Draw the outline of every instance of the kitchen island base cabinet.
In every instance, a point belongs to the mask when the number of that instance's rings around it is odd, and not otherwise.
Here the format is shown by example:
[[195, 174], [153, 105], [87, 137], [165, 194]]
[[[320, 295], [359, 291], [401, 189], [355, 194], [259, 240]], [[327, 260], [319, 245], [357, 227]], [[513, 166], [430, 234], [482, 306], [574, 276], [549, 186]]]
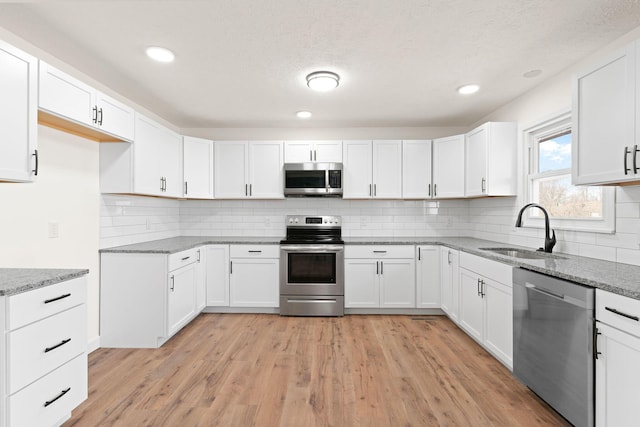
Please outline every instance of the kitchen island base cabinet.
[[198, 290], [204, 280], [201, 274], [199, 248], [171, 254], [135, 253], [101, 253], [101, 314], [100, 318], [101, 346], [106, 347], [131, 348], [157, 348], [163, 344], [199, 313]]
[[231, 245], [230, 250], [230, 307], [249, 307], [272, 308], [279, 307], [279, 245]]

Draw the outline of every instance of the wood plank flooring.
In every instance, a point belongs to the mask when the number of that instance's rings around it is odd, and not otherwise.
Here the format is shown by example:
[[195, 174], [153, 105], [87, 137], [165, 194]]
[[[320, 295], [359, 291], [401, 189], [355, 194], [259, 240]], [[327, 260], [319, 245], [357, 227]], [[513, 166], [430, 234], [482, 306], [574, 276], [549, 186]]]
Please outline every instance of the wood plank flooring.
[[510, 372], [444, 316], [377, 316], [353, 315], [342, 318], [306, 318], [259, 314], [202, 314], [160, 349], [99, 349], [89, 356], [89, 399], [77, 409], [65, 426], [337, 426], [569, 426], [565, 421], [512, 376]]

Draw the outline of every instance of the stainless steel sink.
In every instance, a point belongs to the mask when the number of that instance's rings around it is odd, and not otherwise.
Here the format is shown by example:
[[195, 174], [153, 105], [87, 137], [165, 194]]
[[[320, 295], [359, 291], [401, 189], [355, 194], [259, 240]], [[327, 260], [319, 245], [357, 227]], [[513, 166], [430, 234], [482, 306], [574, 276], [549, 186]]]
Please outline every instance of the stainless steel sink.
[[556, 255], [539, 251], [528, 250], [524, 249], [505, 247], [487, 247], [478, 249], [484, 250], [507, 256], [518, 258], [531, 259], [566, 259], [566, 258]]

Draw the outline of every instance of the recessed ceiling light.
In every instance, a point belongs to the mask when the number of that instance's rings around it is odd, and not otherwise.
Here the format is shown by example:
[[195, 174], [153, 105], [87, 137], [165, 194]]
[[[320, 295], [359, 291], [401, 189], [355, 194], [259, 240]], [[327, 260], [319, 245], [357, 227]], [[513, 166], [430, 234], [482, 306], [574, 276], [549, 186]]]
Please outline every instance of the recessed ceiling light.
[[542, 74], [542, 70], [538, 69], [534, 69], [524, 73], [523, 76], [525, 78], [533, 78], [537, 77]]
[[475, 93], [479, 90], [479, 86], [475, 84], [469, 84], [459, 87], [457, 90], [459, 94], [461, 94], [466, 95]]
[[148, 57], [157, 61], [167, 63], [172, 62], [175, 58], [175, 54], [170, 50], [162, 47], [153, 46], [146, 48], [146, 53]]
[[297, 117], [303, 119], [310, 118], [312, 115], [312, 113], [308, 111], [298, 111], [296, 114]]
[[326, 71], [317, 71], [319, 72], [314, 72], [306, 76], [307, 86], [313, 90], [323, 92], [331, 90], [336, 88], [339, 84], [340, 78], [338, 74], [332, 72]]

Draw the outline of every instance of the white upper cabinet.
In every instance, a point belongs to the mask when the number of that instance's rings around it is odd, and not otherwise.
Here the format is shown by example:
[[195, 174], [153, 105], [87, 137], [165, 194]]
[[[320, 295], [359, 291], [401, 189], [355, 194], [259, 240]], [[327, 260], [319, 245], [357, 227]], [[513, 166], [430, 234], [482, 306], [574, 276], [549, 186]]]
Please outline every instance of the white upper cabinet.
[[30, 182], [36, 179], [38, 165], [37, 148], [37, 59], [1, 41], [0, 43], [0, 181]]
[[402, 196], [406, 199], [424, 199], [431, 198], [433, 193], [432, 180], [432, 144], [431, 140], [404, 140], [402, 143], [402, 153], [403, 157], [402, 164]]
[[465, 164], [466, 168], [465, 185], [465, 197], [502, 196], [512, 196], [516, 195], [517, 178], [516, 173], [517, 127], [516, 123], [510, 122], [488, 122], [466, 134], [465, 145]]
[[572, 184], [604, 184], [640, 181], [640, 160], [638, 156], [638, 133], [637, 120], [639, 109], [637, 104], [639, 87], [637, 83], [638, 75], [638, 43], [633, 43], [603, 59], [578, 73], [573, 80], [573, 128], [574, 142], [572, 146]]
[[464, 197], [465, 193], [465, 170], [464, 166], [465, 150], [465, 135], [457, 135], [455, 136], [441, 138], [433, 140], [433, 189], [432, 193], [434, 198], [457, 198]]
[[231, 199], [246, 198], [276, 199], [284, 197], [283, 183], [284, 146], [282, 141], [215, 141], [215, 197]]
[[285, 163], [321, 162], [324, 163], [342, 163], [342, 141], [286, 141], [284, 147]]
[[382, 140], [378, 141], [343, 141], [343, 163], [344, 183], [343, 198], [361, 199], [373, 198], [398, 199], [402, 197], [402, 142], [398, 140]]
[[214, 195], [213, 181], [214, 161], [214, 145], [213, 141], [194, 137], [183, 136], [183, 162], [184, 182], [183, 195], [185, 198], [206, 199], [211, 199]]
[[[43, 112], [68, 121], [72, 129], [78, 131], [77, 127], [73, 128], [73, 123], [99, 130], [101, 134], [88, 132], [88, 136], [102, 141], [134, 141], [134, 110], [86, 84], [40, 60], [39, 67], [39, 107]], [[51, 123], [64, 128], [66, 124], [44, 114], [42, 118], [44, 122]], [[105, 133], [114, 136], [109, 137]]]
[[136, 142], [132, 144], [128, 143], [116, 143], [100, 144], [100, 187], [102, 193], [121, 193], [138, 194], [178, 198], [183, 196], [182, 157], [182, 137], [174, 132], [148, 118], [138, 114], [135, 121]]

